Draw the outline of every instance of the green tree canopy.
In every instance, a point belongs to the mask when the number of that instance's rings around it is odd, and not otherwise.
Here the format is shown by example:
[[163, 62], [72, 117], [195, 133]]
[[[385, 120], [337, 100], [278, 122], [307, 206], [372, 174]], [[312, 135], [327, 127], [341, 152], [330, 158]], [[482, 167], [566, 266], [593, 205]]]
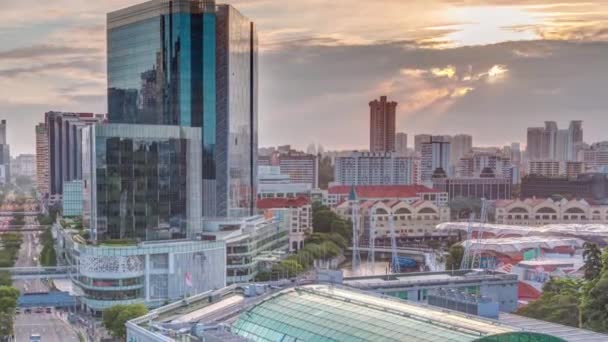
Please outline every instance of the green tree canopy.
[[602, 252], [596, 244], [588, 242], [585, 242], [584, 245], [583, 258], [585, 263], [584, 266], [584, 275], [585, 279], [589, 280], [593, 280], [599, 277], [602, 270]]
[[147, 314], [148, 310], [144, 304], [130, 304], [126, 305], [115, 305], [103, 311], [103, 325], [110, 333], [113, 336], [121, 339], [126, 337], [126, 329], [125, 325], [127, 321]]
[[464, 247], [458, 244], [454, 244], [449, 248], [448, 255], [446, 261], [446, 270], [456, 270], [460, 269], [460, 268], [464, 253]]
[[580, 310], [579, 312], [581, 282], [570, 279], [561, 279], [553, 278], [543, 286], [543, 293], [539, 299], [520, 309], [517, 313], [524, 316], [575, 327], [579, 326]]

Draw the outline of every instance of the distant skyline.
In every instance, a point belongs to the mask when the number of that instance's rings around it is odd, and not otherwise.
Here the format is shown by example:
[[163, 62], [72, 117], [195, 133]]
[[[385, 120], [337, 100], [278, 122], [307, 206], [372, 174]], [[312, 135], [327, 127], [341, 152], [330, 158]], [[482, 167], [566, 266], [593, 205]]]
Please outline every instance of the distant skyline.
[[[572, 120], [584, 120], [585, 142], [608, 140], [605, 127], [608, 122], [608, 2], [563, 0], [380, 0], [372, 2], [355, 0], [335, 0], [330, 7], [325, 0], [233, 0], [216, 2], [231, 4], [258, 24], [260, 37], [260, 146], [288, 144], [303, 150], [312, 142], [322, 144], [326, 150], [345, 149], [365, 149], [369, 147], [369, 101], [384, 95], [397, 103], [397, 131], [408, 133], [411, 147], [415, 134], [471, 134], [477, 146], [500, 146], [516, 142], [525, 144], [526, 128], [551, 120], [564, 127]], [[102, 1], [62, 0], [47, 1], [4, 1], [0, 16], [0, 119], [8, 120], [8, 140], [13, 155], [34, 152], [34, 128], [47, 110], [106, 113], [105, 38], [105, 16], [107, 12], [142, 2], [137, 0], [106, 0]]]

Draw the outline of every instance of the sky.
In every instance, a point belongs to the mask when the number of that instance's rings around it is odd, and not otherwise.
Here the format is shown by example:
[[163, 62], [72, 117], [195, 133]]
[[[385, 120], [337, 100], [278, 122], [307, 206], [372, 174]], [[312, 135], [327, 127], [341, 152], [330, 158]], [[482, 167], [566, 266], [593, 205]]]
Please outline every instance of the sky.
[[[410, 144], [415, 134], [472, 134], [477, 146], [504, 145], [516, 141], [525, 142], [526, 126], [542, 126], [544, 120], [554, 120], [564, 129], [570, 120], [584, 120], [585, 141], [589, 143], [608, 139], [608, 0], [331, 0], [226, 0], [257, 23], [260, 40], [259, 138], [261, 146], [289, 144], [302, 149], [312, 143], [323, 145], [324, 149], [366, 149], [369, 143], [369, 101], [384, 95], [397, 102], [397, 130], [410, 134]], [[138, 0], [52, 0], [0, 0], [0, 118], [8, 119], [8, 137], [12, 154], [33, 153], [35, 148], [34, 126], [43, 119], [43, 113], [50, 110], [106, 113], [105, 16], [107, 12], [142, 2]]]

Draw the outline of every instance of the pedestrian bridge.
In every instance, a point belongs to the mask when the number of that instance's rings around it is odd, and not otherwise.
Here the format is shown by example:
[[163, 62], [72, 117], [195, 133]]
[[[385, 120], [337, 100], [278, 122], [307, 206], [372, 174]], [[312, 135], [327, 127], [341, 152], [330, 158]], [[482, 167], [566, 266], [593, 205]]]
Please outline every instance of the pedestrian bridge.
[[[432, 250], [425, 248], [401, 247], [397, 247], [396, 250], [399, 255], [404, 256], [410, 257], [418, 261], [422, 261], [425, 260], [425, 255], [432, 252]], [[380, 253], [385, 254], [391, 254], [393, 250], [392, 250], [391, 246], [381, 245], [379, 246], [377, 245], [373, 247], [376, 254]], [[361, 253], [368, 253], [371, 251], [371, 247], [367, 245], [359, 246], [358, 249]], [[347, 250], [351, 251], [354, 249], [350, 246]]]
[[66, 308], [72, 308], [76, 306], [76, 301], [73, 296], [66, 292], [54, 291], [56, 292], [36, 293], [30, 293], [21, 295], [18, 299], [18, 307], [23, 308], [43, 307]]
[[25, 216], [37, 216], [42, 213], [35, 211], [37, 212], [31, 211], [26, 211], [28, 212], [20, 211], [0, 211], [0, 217], [11, 217], [16, 215]]
[[54, 267], [20, 267], [4, 268], [0, 268], [0, 272], [6, 272], [10, 273], [12, 280], [22, 280], [45, 279], [62, 279], [69, 278], [70, 274], [75, 272], [75, 268], [71, 266], [58, 266]]
[[0, 232], [14, 232], [43, 231], [52, 226], [48, 225], [34, 225], [26, 224], [22, 226], [16, 226], [12, 225], [6, 226], [6, 228], [5, 229], [1, 229]]

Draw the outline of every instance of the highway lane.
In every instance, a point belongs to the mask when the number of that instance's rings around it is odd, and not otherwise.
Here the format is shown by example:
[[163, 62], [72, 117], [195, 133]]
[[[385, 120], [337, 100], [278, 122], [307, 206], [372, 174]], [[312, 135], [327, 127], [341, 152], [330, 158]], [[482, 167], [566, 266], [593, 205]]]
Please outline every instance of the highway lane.
[[[15, 263], [15, 267], [19, 267], [38, 266], [40, 253], [42, 249], [39, 238], [39, 232], [22, 232], [23, 242], [19, 251], [18, 259]], [[48, 287], [39, 279], [33, 280], [20, 280], [14, 282], [14, 286], [18, 288], [22, 293], [43, 292], [48, 291]], [[32, 217], [25, 217], [25, 227], [36, 224], [36, 219]]]
[[59, 318], [54, 314], [46, 313], [33, 313], [29, 314], [21, 313], [16, 316], [15, 323], [15, 338], [16, 342], [29, 342], [30, 334], [39, 334], [41, 337], [41, 342], [75, 342], [79, 341], [77, 333], [64, 321]]

